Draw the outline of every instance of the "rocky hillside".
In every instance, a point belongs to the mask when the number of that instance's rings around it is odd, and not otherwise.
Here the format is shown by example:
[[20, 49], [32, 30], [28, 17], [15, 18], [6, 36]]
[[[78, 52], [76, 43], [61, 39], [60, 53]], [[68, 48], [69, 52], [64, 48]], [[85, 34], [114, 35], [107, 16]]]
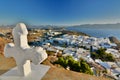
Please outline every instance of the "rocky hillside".
[[116, 37], [112, 36], [113, 37], [109, 37], [110, 41], [117, 44], [117, 48], [120, 49], [120, 42]]
[[116, 37], [112, 36], [110, 37], [109, 38], [112, 43], [120, 43], [120, 42]]

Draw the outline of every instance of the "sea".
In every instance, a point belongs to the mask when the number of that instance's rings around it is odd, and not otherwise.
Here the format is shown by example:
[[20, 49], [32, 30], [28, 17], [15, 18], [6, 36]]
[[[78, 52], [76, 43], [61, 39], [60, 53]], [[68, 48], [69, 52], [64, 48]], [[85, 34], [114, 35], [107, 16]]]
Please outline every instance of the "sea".
[[81, 32], [85, 33], [91, 36], [99, 38], [101, 37], [105, 37], [103, 38], [113, 36], [120, 40], [120, 28], [108, 28], [110, 27], [106, 28], [101, 28], [87, 27], [88, 28], [84, 27], [67, 27], [66, 30], [74, 31]]

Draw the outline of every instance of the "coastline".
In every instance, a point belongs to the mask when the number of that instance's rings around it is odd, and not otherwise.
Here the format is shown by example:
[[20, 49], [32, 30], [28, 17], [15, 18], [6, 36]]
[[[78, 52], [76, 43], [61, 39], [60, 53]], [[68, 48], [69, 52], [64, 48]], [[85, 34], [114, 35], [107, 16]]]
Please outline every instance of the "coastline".
[[113, 36], [120, 40], [120, 34], [119, 36], [120, 32], [120, 28], [118, 29], [114, 28], [116, 29], [110, 28], [109, 27], [105, 29], [103, 28], [99, 28], [89, 27], [85, 28], [87, 27], [68, 27], [64, 29], [68, 30], [72, 31], [70, 30], [78, 32], [82, 32], [91, 36], [99, 38], [102, 37], [106, 38], [104, 37], [109, 37]]

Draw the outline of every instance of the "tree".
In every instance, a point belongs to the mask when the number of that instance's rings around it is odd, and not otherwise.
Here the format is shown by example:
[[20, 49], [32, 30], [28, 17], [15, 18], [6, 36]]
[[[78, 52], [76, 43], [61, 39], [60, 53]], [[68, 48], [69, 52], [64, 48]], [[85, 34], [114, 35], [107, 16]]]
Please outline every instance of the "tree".
[[82, 59], [79, 60], [81, 61], [75, 61], [72, 56], [69, 56], [65, 57], [59, 57], [57, 61], [54, 63], [59, 64], [65, 68], [68, 66], [71, 68], [69, 69], [73, 71], [82, 72], [87, 74], [91, 74], [92, 76], [93, 73], [90, 68], [90, 66], [86, 63], [87, 62]]
[[81, 59], [80, 63], [81, 67], [80, 68], [80, 72], [84, 72], [83, 73], [94, 75], [93, 74], [92, 70], [91, 70], [89, 65], [82, 59]]
[[94, 59], [98, 59], [98, 54], [95, 52], [91, 52], [91, 57]]
[[100, 59], [104, 61], [115, 61], [115, 59], [111, 53], [106, 53], [104, 48], [102, 48], [98, 49], [96, 52], [92, 52], [91, 54], [91, 57], [94, 59]]
[[80, 72], [80, 63], [79, 62], [74, 60], [75, 59], [69, 59], [68, 62], [68, 66], [71, 68], [69, 69], [75, 71]]
[[58, 59], [59, 60], [55, 62], [57, 63], [64, 67], [65, 69], [67, 66], [67, 62], [63, 57], [59, 57]]
[[107, 59], [109, 61], [115, 61], [115, 59], [111, 53], [107, 54], [106, 60]]

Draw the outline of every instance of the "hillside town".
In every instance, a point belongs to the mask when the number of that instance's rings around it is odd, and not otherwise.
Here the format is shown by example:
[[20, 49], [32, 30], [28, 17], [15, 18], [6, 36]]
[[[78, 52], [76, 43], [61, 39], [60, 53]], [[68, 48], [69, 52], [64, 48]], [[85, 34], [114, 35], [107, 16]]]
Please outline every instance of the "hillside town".
[[[109, 38], [99, 38], [81, 35], [64, 34], [62, 32], [53, 30], [49, 30], [45, 32], [44, 31], [44, 36], [40, 38], [37, 39], [37, 41], [31, 42], [31, 45], [34, 46], [42, 46], [46, 51], [53, 52], [53, 55], [56, 56], [61, 54], [63, 56], [71, 56], [75, 59], [73, 60], [79, 61], [80, 58], [82, 58], [91, 66], [91, 70], [92, 70], [95, 76], [106, 76], [110, 77], [114, 79], [119, 79], [120, 71], [120, 63], [118, 59], [120, 58], [120, 53], [118, 49], [117, 48], [117, 44], [111, 42]], [[101, 48], [105, 49], [105, 52], [112, 55], [115, 59], [114, 61], [108, 61], [110, 60], [104, 61], [99, 58], [100, 59], [94, 59], [91, 57], [91, 53]], [[106, 71], [106, 73], [103, 72]], [[67, 69], [69, 70], [68, 67]]]

